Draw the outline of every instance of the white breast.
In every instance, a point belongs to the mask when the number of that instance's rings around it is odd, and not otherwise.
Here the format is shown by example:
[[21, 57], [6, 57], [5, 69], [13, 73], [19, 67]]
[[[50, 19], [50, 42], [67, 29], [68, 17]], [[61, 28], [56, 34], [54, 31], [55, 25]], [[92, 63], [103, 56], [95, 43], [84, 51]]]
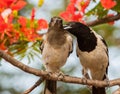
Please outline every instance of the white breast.
[[[103, 77], [106, 71], [106, 69], [108, 65], [108, 57], [106, 52], [107, 50], [107, 48], [101, 40], [102, 37], [95, 33], [98, 38], [97, 39], [97, 45], [95, 49], [93, 51], [89, 52], [83, 52], [80, 50], [78, 50], [78, 54], [80, 59], [80, 61], [82, 65], [85, 69], [89, 69], [91, 73], [91, 74], [93, 77], [91, 78], [96, 79], [103, 79], [100, 77]], [[92, 74], [93, 71], [95, 73]]]

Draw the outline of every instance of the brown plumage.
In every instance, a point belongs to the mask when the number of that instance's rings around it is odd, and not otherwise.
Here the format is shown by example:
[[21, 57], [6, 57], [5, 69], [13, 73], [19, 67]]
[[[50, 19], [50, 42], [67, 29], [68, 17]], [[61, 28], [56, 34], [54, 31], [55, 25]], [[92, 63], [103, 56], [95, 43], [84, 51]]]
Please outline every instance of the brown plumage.
[[[62, 20], [61, 18], [57, 17], [53, 17], [50, 22], [48, 31], [43, 37], [43, 42], [41, 46], [42, 51], [42, 55], [43, 63], [47, 71], [50, 72], [58, 73], [59, 72], [61, 67], [65, 64], [68, 57], [70, 53], [73, 49], [72, 48], [72, 37], [63, 29]], [[46, 84], [44, 94], [56, 94], [56, 81], [48, 80], [47, 79]]]

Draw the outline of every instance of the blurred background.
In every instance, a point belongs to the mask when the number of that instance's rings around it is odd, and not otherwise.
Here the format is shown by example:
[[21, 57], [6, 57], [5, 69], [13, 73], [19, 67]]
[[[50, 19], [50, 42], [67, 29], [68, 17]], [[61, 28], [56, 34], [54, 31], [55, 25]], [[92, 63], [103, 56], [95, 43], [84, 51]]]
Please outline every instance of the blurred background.
[[[4, 60], [1, 60], [0, 72], [0, 94], [20, 94], [24, 91], [32, 86], [39, 78], [31, 74], [26, 73], [8, 63]], [[118, 78], [120, 78], [120, 21], [116, 21], [114, 25], [104, 24], [92, 27], [96, 32], [103, 36], [107, 43], [109, 48], [109, 61], [108, 76], [110, 80]], [[43, 18], [47, 20], [49, 22], [52, 16], [58, 16], [61, 11], [64, 11], [69, 1], [70, 0], [45, 0], [43, 5], [40, 7], [38, 7], [38, 0], [28, 0], [27, 2], [29, 3], [24, 9], [20, 11], [20, 14], [29, 18], [30, 16], [31, 10], [34, 6], [36, 10], [36, 14], [35, 17], [36, 19]], [[74, 51], [70, 56], [67, 61], [66, 65], [61, 69], [64, 73], [73, 76], [82, 77], [81, 71], [82, 69], [79, 59], [76, 56], [75, 48], [74, 46]], [[58, 82], [58, 94], [90, 94], [90, 92], [88, 88], [84, 85], [70, 84], [68, 83]], [[43, 69], [43, 66], [40, 58], [35, 57], [35, 59], [34, 60], [30, 62], [25, 58], [20, 61], [34, 68], [39, 69]], [[31, 92], [30, 94], [41, 94], [42, 91], [44, 86], [44, 83], [43, 83]], [[113, 87], [109, 87], [106, 89], [108, 93], [106, 94], [110, 94], [119, 86], [115, 86]], [[74, 37], [74, 44], [76, 43], [76, 39]], [[94, 5], [93, 3], [93, 6], [89, 6], [88, 9], [93, 7]], [[93, 16], [92, 20], [94, 18]]]

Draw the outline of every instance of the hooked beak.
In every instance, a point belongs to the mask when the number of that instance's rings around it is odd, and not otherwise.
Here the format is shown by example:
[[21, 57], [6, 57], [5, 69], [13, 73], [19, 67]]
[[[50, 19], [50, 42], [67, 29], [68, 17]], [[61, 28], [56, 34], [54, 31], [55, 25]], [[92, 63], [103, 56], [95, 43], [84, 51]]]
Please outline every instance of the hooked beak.
[[67, 25], [63, 25], [63, 28], [67, 30], [73, 28], [71, 26]]

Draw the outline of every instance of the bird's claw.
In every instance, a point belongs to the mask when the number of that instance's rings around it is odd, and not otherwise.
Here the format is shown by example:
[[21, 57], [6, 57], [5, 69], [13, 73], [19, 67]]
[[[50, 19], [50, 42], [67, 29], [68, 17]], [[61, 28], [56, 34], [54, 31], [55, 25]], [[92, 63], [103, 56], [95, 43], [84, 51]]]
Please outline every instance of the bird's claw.
[[105, 80], [107, 85], [107, 89], [108, 89], [110, 85], [110, 82], [107, 76]]
[[[82, 78], [82, 83], [85, 84], [87, 83], [87, 78], [85, 77]], [[87, 86], [91, 91], [92, 87], [91, 85], [87, 85]]]
[[47, 77], [51, 77], [49, 76], [52, 75], [52, 72], [48, 72], [46, 75]]
[[87, 80], [84, 76], [82, 79], [82, 83], [85, 84], [87, 83]]
[[65, 74], [61, 72], [57, 73], [55, 73], [58, 78], [58, 80], [60, 80], [64, 79]]

